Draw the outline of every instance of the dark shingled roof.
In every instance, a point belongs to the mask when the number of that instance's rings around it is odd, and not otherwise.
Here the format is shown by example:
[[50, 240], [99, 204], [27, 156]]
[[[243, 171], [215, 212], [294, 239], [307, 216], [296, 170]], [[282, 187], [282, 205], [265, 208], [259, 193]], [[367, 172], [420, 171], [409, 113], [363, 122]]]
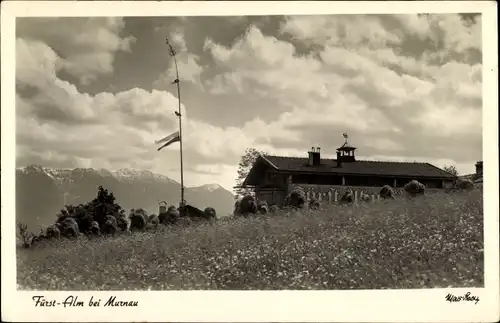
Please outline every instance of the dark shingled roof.
[[344, 162], [340, 168], [338, 167], [335, 159], [321, 159], [321, 164], [317, 166], [308, 166], [308, 158], [271, 156], [265, 156], [264, 158], [281, 171], [316, 173], [329, 173], [369, 175], [413, 177], [427, 177], [455, 179], [455, 176], [439, 168], [428, 163], [410, 162], [367, 161], [365, 160], [358, 160], [354, 162]]

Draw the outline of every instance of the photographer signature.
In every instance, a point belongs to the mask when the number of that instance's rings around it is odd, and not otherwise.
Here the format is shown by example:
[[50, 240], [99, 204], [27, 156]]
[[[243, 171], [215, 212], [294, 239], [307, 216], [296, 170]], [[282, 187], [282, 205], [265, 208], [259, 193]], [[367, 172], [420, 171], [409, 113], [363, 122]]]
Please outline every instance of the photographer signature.
[[469, 292], [468, 291], [465, 295], [461, 296], [456, 296], [450, 293], [448, 293], [445, 297], [446, 301], [451, 302], [449, 303], [456, 302], [467, 301], [471, 301], [475, 302], [476, 305], [479, 301], [480, 300], [478, 296], [471, 296], [471, 293]]

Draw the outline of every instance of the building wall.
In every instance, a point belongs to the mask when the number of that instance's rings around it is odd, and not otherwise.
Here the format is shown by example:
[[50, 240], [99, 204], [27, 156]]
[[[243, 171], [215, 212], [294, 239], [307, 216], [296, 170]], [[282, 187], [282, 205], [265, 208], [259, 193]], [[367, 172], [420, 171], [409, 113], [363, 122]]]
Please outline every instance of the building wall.
[[[395, 177], [371, 176], [364, 176], [344, 175], [334, 174], [330, 175], [308, 174], [293, 174], [291, 178], [291, 183], [296, 184], [304, 183], [318, 185], [328, 185], [332, 186], [337, 185], [343, 185], [359, 187], [381, 187], [385, 185], [388, 185], [394, 188], [402, 188], [414, 178]], [[440, 180], [435, 180], [432, 179], [428, 180], [418, 180], [420, 181], [430, 188], [443, 188], [443, 182]]]
[[[287, 194], [296, 187], [300, 187], [305, 190], [307, 199], [315, 198], [323, 202], [333, 203], [338, 202], [343, 193], [349, 189], [353, 191], [355, 200], [357, 200], [363, 195], [369, 195], [372, 200], [378, 200], [381, 187], [344, 186], [338, 185], [333, 186], [327, 185], [299, 184], [290, 184], [288, 191], [277, 189], [274, 190], [270, 189], [256, 189], [256, 198], [262, 201], [266, 201], [270, 205], [276, 204], [277, 205], [283, 205]], [[395, 188], [394, 191], [397, 196], [404, 196], [405, 193], [403, 188]], [[426, 188], [426, 192], [439, 192], [441, 189]]]
[[[350, 188], [353, 192], [356, 200], [364, 194], [370, 195], [374, 201], [377, 198], [382, 185], [390, 185], [398, 196], [404, 194], [404, 185], [412, 180], [409, 178], [386, 178], [345, 176], [342, 181], [342, 176], [331, 176], [326, 182], [334, 181], [335, 185], [325, 185], [323, 180], [319, 179], [318, 176], [296, 175], [290, 175], [278, 174], [269, 169], [265, 174], [262, 179], [260, 187], [255, 190], [256, 198], [265, 201], [270, 205], [274, 204], [281, 205], [283, 204], [287, 195], [292, 191], [294, 187], [299, 186], [305, 189], [308, 199], [313, 197], [320, 200], [332, 202], [337, 202], [344, 192]], [[451, 188], [453, 185], [453, 181], [430, 180], [422, 181], [428, 190], [439, 190], [443, 188]], [[369, 185], [363, 185], [364, 182]], [[345, 185], [341, 185], [344, 181]], [[305, 182], [309, 184], [302, 184]]]
[[286, 194], [284, 190], [278, 189], [256, 189], [255, 194], [257, 199], [261, 201], [265, 201], [270, 205], [276, 204], [277, 205], [283, 205], [285, 200]]
[[[381, 187], [377, 187], [349, 186], [350, 185], [343, 186], [333, 185], [335, 186], [325, 185], [297, 184], [293, 184], [290, 188], [292, 190], [296, 187], [302, 188], [306, 193], [306, 199], [315, 198], [321, 201], [331, 203], [338, 202], [341, 196], [348, 190], [352, 190], [354, 195], [355, 200], [357, 200], [364, 194], [368, 195], [374, 200], [379, 198], [379, 194]], [[401, 188], [395, 188], [394, 191], [397, 196], [401, 196], [404, 194], [404, 190]]]
[[276, 173], [275, 171], [269, 170], [264, 173], [264, 174], [261, 180], [260, 186], [263, 187], [267, 187], [284, 188], [286, 184], [286, 179], [287, 179], [285, 175]]

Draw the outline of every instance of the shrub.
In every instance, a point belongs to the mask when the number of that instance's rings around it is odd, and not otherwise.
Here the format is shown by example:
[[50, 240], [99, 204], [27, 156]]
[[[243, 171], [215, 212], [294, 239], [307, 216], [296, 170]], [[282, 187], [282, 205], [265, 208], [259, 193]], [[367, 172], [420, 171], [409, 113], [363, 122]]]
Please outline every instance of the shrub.
[[315, 210], [319, 209], [320, 205], [320, 203], [317, 199], [313, 198], [312, 197], [309, 201], [309, 208], [313, 210]]
[[[79, 231], [86, 233], [90, 233], [92, 224], [95, 220], [101, 229], [107, 220], [107, 216], [110, 215], [114, 216], [117, 220], [121, 217], [125, 217], [124, 210], [115, 201], [114, 194], [109, 192], [101, 186], [98, 187], [97, 197], [85, 204], [81, 204], [76, 206], [68, 205], [56, 215], [58, 216], [56, 223], [62, 224], [67, 218], [73, 218], [78, 225]], [[124, 223], [120, 223], [121, 227]]]
[[286, 198], [285, 201], [285, 206], [289, 206], [293, 208], [302, 208], [305, 206], [306, 200], [306, 195], [304, 190], [298, 187], [295, 187], [289, 194]]
[[395, 195], [393, 188], [388, 185], [384, 185], [381, 189], [379, 193], [380, 197], [384, 199], [392, 199], [396, 196]]
[[117, 223], [117, 227], [122, 231], [126, 231], [129, 229], [130, 221], [123, 215], [119, 215], [121, 216], [116, 217]]
[[39, 235], [33, 235], [33, 236], [31, 240], [31, 246], [33, 246], [46, 239], [46, 236], [43, 234]]
[[100, 227], [97, 221], [92, 221], [89, 232], [87, 233], [90, 235], [99, 235], [100, 231]]
[[370, 195], [363, 192], [361, 192], [359, 200], [365, 202], [370, 202], [372, 199]]
[[474, 184], [471, 180], [467, 179], [463, 179], [459, 178], [455, 183], [455, 187], [456, 189], [465, 190], [470, 190], [474, 188]]
[[96, 221], [101, 225], [107, 221], [107, 216], [112, 215], [116, 216], [121, 213], [122, 209], [115, 201], [116, 200], [113, 193], [109, 193], [107, 189], [105, 189], [101, 186], [99, 186], [97, 196], [94, 200], [89, 203], [88, 208], [94, 219]]
[[269, 207], [266, 201], [259, 201], [257, 204], [257, 210], [259, 213], [264, 215], [268, 213], [269, 209]]
[[416, 180], [412, 180], [404, 186], [404, 189], [406, 193], [410, 196], [414, 196], [423, 195], [425, 190], [425, 185], [424, 185]]
[[278, 212], [279, 211], [279, 207], [276, 205], [271, 205], [269, 208], [269, 212], [272, 214], [274, 214]]
[[41, 241], [45, 240], [47, 238], [45, 234], [45, 230], [41, 229], [38, 235], [33, 235], [31, 239], [31, 246], [35, 245], [36, 244]]
[[60, 223], [60, 227], [61, 235], [67, 238], [76, 238], [79, 234], [79, 227], [77, 221], [72, 217], [67, 217]]
[[62, 223], [69, 218], [73, 218], [77, 222], [79, 229], [83, 232], [88, 232], [88, 231], [93, 220], [92, 214], [90, 214], [89, 209], [87, 205], [80, 204], [76, 206], [70, 205], [65, 205], [65, 209], [62, 209], [57, 215], [57, 223]]
[[131, 209], [129, 217], [131, 222], [130, 224], [130, 228], [135, 230], [136, 229], [141, 230], [145, 228], [149, 221], [149, 218], [146, 211], [141, 208], [137, 209]]
[[168, 225], [172, 225], [178, 222], [178, 221], [180, 217], [180, 213], [176, 207], [174, 206], [170, 206], [167, 211], [168, 212], [164, 212], [159, 215], [159, 221], [161, 224]]
[[346, 204], [353, 203], [354, 201], [354, 196], [352, 190], [348, 190], [344, 192], [339, 201], [342, 204]]
[[233, 216], [237, 216], [241, 215], [241, 211], [240, 206], [241, 204], [241, 200], [236, 200], [234, 205]]
[[110, 215], [108, 215], [105, 222], [102, 226], [102, 233], [114, 235], [116, 232], [118, 227], [116, 218], [114, 216]]
[[17, 237], [21, 241], [24, 248], [28, 248], [30, 247], [32, 243], [32, 239], [35, 237], [33, 233], [29, 232], [27, 228], [27, 225], [19, 222], [17, 223], [18, 231]]
[[254, 196], [250, 195], [245, 195], [242, 199], [239, 206], [239, 211], [243, 216], [247, 216], [249, 214], [256, 214], [258, 210], [258, 207]]
[[55, 238], [59, 239], [61, 235], [59, 227], [56, 225], [52, 225], [48, 227], [47, 227], [45, 236], [49, 239], [54, 238]]
[[150, 223], [154, 225], [159, 225], [160, 223], [159, 218], [160, 217], [155, 214], [151, 214], [149, 217], [149, 223]]
[[208, 218], [212, 218], [215, 219], [216, 217], [216, 213], [215, 209], [211, 207], [207, 207], [206, 209], [205, 207], [204, 213]]

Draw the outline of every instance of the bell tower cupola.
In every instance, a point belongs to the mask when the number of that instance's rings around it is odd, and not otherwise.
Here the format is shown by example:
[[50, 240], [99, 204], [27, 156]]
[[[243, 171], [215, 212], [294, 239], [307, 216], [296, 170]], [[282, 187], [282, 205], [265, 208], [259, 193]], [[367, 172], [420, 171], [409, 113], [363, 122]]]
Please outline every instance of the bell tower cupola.
[[342, 163], [356, 162], [355, 161], [355, 153], [356, 147], [349, 145], [348, 140], [348, 134], [343, 132], [343, 136], [345, 140], [344, 144], [341, 147], [337, 148], [337, 167], [341, 167]]

